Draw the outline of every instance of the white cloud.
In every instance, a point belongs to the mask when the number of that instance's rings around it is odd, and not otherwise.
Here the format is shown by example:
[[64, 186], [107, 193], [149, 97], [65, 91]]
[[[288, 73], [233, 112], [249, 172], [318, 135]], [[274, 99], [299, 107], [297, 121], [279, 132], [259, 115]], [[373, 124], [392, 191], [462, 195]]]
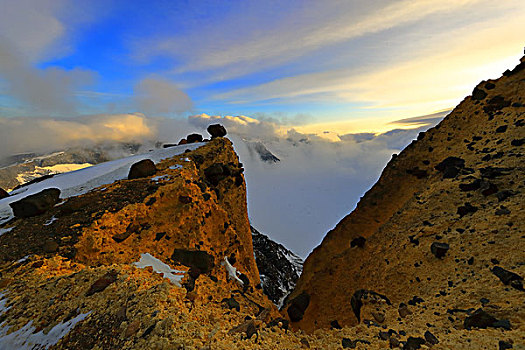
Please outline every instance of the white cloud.
[[[330, 229], [353, 209], [359, 198], [377, 179], [382, 169], [393, 153], [397, 153], [415, 138], [420, 131], [430, 127], [426, 125], [412, 130], [394, 130], [381, 134], [367, 133], [339, 135], [338, 142], [333, 142], [320, 135], [302, 133], [273, 121], [257, 120], [245, 116], [231, 117], [201, 115], [190, 117], [190, 123], [204, 130], [207, 125], [217, 123], [225, 125], [244, 166], [248, 192], [248, 206], [251, 223], [260, 230], [304, 257], [320, 242], [326, 233]], [[246, 141], [261, 141], [281, 161], [277, 163], [263, 163], [250, 147]], [[436, 124], [436, 118], [429, 121]]]
[[183, 112], [191, 110], [193, 108], [193, 104], [189, 96], [175, 84], [167, 80], [156, 77], [149, 77], [138, 82], [135, 87], [135, 99], [140, 111], [150, 115], [160, 115], [179, 114]]

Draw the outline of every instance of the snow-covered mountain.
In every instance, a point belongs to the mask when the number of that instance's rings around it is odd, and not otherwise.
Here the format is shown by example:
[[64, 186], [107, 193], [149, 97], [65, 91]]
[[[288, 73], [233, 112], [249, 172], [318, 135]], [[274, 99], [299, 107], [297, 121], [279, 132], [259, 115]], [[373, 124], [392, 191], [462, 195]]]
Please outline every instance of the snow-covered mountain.
[[259, 270], [262, 285], [264, 293], [280, 308], [288, 294], [292, 291], [302, 271], [303, 261], [300, 257], [295, 254], [282, 245], [273, 241], [267, 236], [261, 233], [251, 226], [254, 251], [257, 266]]
[[0, 159], [0, 188], [7, 190], [11, 190], [20, 185], [43, 176], [57, 174], [81, 169], [92, 165], [133, 155], [147, 150], [143, 145], [136, 143], [108, 143], [87, 147], [80, 147], [70, 148], [49, 153], [31, 153], [14, 155]]

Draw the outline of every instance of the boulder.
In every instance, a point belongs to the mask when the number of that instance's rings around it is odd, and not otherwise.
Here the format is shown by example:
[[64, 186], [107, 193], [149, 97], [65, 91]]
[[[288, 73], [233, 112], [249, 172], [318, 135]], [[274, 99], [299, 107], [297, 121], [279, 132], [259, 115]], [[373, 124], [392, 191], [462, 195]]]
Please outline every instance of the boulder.
[[449, 249], [449, 245], [447, 243], [437, 242], [433, 242], [431, 246], [431, 250], [432, 254], [436, 256], [438, 258], [443, 258], [446, 254]]
[[465, 160], [461, 158], [452, 156], [445, 159], [437, 165], [436, 164], [435, 169], [443, 173], [443, 178], [452, 178], [456, 177], [459, 173], [465, 166]]
[[44, 213], [53, 207], [54, 205], [58, 203], [61, 191], [57, 188], [48, 188], [38, 193], [31, 195], [20, 200], [9, 204], [11, 207], [15, 216], [19, 218], [24, 218], [36, 216]]
[[9, 196], [9, 193], [4, 190], [5, 189], [0, 188], [0, 199], [1, 199], [5, 198]]
[[155, 165], [153, 161], [149, 159], [144, 159], [132, 165], [129, 172], [128, 177], [128, 179], [135, 179], [147, 177], [151, 176], [155, 174], [157, 170]]
[[292, 322], [296, 322], [300, 321], [303, 317], [306, 310], [309, 305], [310, 301], [310, 295], [304, 292], [303, 292], [290, 301], [290, 305], [287, 310], [288, 315]]
[[489, 328], [487, 327], [509, 329], [511, 324], [506, 320], [498, 320], [493, 316], [481, 309], [478, 309], [471, 315], [465, 318], [464, 325], [465, 329], [469, 330], [473, 327], [484, 329]]
[[491, 271], [494, 275], [498, 277], [505, 285], [510, 285], [514, 288], [522, 291], [524, 290], [523, 283], [523, 278], [517, 274], [502, 268], [499, 266], [495, 266]]
[[227, 132], [225, 128], [220, 124], [213, 124], [208, 126], [207, 130], [210, 134], [212, 139], [216, 138], [217, 137], [222, 137], [226, 136]]
[[204, 141], [202, 135], [198, 134], [194, 133], [196, 134], [192, 134], [188, 135], [186, 139], [188, 144], [191, 143], [195, 143]]

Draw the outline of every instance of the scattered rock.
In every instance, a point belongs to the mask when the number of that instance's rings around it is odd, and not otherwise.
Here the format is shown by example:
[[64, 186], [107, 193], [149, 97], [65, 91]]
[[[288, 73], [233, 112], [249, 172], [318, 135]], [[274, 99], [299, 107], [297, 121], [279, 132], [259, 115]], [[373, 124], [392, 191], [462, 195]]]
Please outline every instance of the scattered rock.
[[235, 309], [238, 311], [240, 311], [240, 305], [238, 301], [237, 302], [233, 296], [232, 297], [223, 299], [222, 302], [226, 304], [226, 306], [230, 309]]
[[463, 206], [458, 207], [457, 211], [457, 215], [458, 214], [462, 217], [470, 213], [473, 213], [477, 211], [478, 209], [477, 207], [473, 206], [469, 203], [468, 202]]
[[425, 339], [418, 337], [408, 337], [408, 338], [404, 346], [403, 347], [404, 350], [413, 350], [420, 349], [421, 347], [422, 344], [423, 346], [426, 342]]
[[186, 139], [188, 144], [191, 143], [195, 143], [204, 141], [202, 135], [198, 134], [189, 134]]
[[486, 88], [484, 89], [491, 90], [495, 88], [495, 84], [490, 82], [487, 82], [484, 87]]
[[0, 199], [2, 199], [8, 197], [9, 197], [9, 193], [3, 189], [1, 187], [0, 189]]
[[398, 312], [400, 316], [400, 317], [404, 318], [409, 315], [413, 313], [412, 312], [405, 303], [400, 303], [399, 307], [398, 308]]
[[[464, 326], [468, 331], [473, 327], [484, 329], [489, 327], [496, 328], [506, 328], [508, 325], [510, 329], [510, 324], [507, 324], [507, 322], [502, 322], [498, 320], [493, 316], [481, 309], [478, 309], [471, 315], [465, 318], [464, 322]], [[501, 321], [506, 321], [505, 319]]]
[[436, 336], [431, 333], [431, 332], [427, 330], [424, 335], [424, 337], [427, 343], [433, 345], [435, 345], [439, 343], [439, 341]]
[[503, 126], [499, 126], [496, 130], [496, 133], [502, 133], [506, 132], [506, 131], [508, 127], [507, 125], [501, 125]]
[[366, 340], [358, 339], [357, 339], [353, 341], [351, 339], [347, 338], [343, 338], [342, 341], [342, 347], [345, 348], [349, 348], [353, 349], [357, 347], [357, 343], [370, 344], [370, 342]]
[[472, 93], [472, 98], [475, 100], [481, 100], [485, 99], [488, 94], [483, 90], [481, 88], [475, 87]]
[[503, 201], [508, 198], [514, 195], [515, 195], [515, 193], [509, 190], [503, 190], [498, 192], [497, 191], [496, 196], [499, 202]]
[[498, 192], [498, 188], [495, 184], [488, 182], [481, 187], [483, 188], [481, 192], [483, 196], [488, 196], [494, 194]]
[[93, 284], [87, 292], [86, 295], [87, 297], [93, 295], [93, 294], [101, 292], [106, 289], [106, 288], [117, 280], [118, 273], [115, 271], [110, 271], [100, 278], [93, 283]]
[[130, 223], [127, 227], [125, 231], [112, 236], [112, 238], [115, 242], [120, 243], [127, 239], [129, 237], [134, 233], [139, 232], [140, 228], [140, 225], [134, 223]]
[[353, 239], [351, 242], [350, 246], [352, 247], [356, 247], [363, 248], [365, 244], [366, 240], [366, 238], [365, 238], [361, 236], [358, 237]]
[[459, 173], [465, 166], [465, 160], [461, 158], [452, 156], [445, 159], [437, 165], [436, 164], [435, 169], [443, 173], [443, 178], [452, 178], [456, 177]]
[[511, 141], [511, 145], [514, 146], [519, 146], [517, 147], [524, 145], [525, 143], [525, 138], [521, 138], [523, 139], [515, 139]]
[[443, 258], [446, 254], [450, 247], [449, 246], [447, 243], [438, 242], [434, 242], [431, 246], [431, 250], [432, 254], [436, 256], [438, 258]]
[[502, 215], [507, 215], [511, 213], [511, 211], [506, 207], [502, 205], [502, 206], [495, 211], [495, 215], [501, 216]]
[[59, 202], [59, 199], [61, 191], [57, 188], [49, 188], [40, 192], [26, 197], [22, 199], [15, 202], [9, 204], [13, 211], [14, 216], [20, 218], [24, 218], [36, 216], [44, 213], [50, 209]]
[[378, 323], [382, 323], [384, 322], [386, 317], [384, 313], [383, 312], [379, 312], [373, 311], [371, 313], [374, 318]]
[[310, 295], [305, 292], [303, 292], [290, 301], [290, 305], [287, 310], [288, 315], [292, 322], [296, 322], [300, 321], [303, 317], [306, 310], [310, 302]]
[[132, 165], [129, 172], [128, 177], [128, 179], [135, 179], [147, 177], [151, 176], [155, 174], [157, 170], [155, 165], [153, 161], [149, 159], [144, 159]]
[[518, 290], [524, 291], [523, 282], [523, 278], [517, 274], [513, 272], [506, 270], [499, 266], [494, 266], [491, 271], [496, 276], [506, 285], [510, 285], [514, 288]]
[[398, 339], [394, 337], [390, 337], [389, 342], [390, 349], [391, 348], [396, 348], [400, 346], [400, 342], [399, 339]]
[[460, 184], [459, 186], [460, 190], [465, 191], [472, 191], [477, 190], [481, 187], [482, 181], [479, 179], [477, 179], [473, 181], [473, 182], [465, 184]]
[[509, 342], [501, 340], [498, 344], [499, 350], [503, 350], [512, 349], [513, 347], [513, 345]]
[[207, 130], [210, 134], [212, 139], [219, 137], [223, 137], [226, 136], [227, 132], [223, 125], [217, 124], [213, 124], [208, 126]]
[[331, 328], [334, 329], [342, 329], [342, 328], [339, 324], [337, 320], [334, 320], [330, 322]]

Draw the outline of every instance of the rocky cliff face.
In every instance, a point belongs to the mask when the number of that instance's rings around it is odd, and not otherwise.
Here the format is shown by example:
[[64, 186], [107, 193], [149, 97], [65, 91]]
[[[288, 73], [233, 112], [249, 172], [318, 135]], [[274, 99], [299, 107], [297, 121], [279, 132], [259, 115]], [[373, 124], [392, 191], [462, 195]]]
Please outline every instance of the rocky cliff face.
[[261, 233], [253, 227], [251, 227], [252, 236], [256, 263], [259, 270], [263, 292], [279, 307], [281, 307], [286, 297], [293, 289], [301, 273], [302, 269], [303, 260], [292, 252], [282, 245], [273, 241], [267, 236]]
[[[336, 226], [306, 260], [303, 273], [288, 302], [287, 311], [295, 327], [310, 331], [314, 329], [365, 323], [377, 326], [377, 333], [385, 326], [411, 333], [415, 337], [422, 337], [425, 331], [442, 334], [442, 344], [456, 344], [456, 348], [494, 348], [500, 339], [513, 338], [523, 345], [525, 310], [522, 303], [524, 296], [521, 278], [525, 276], [524, 195], [523, 161], [525, 140], [525, 58], [522, 63], [499, 79], [481, 82], [440, 124], [425, 133], [389, 162], [378, 181], [361, 200], [356, 209]], [[491, 329], [479, 333], [467, 330], [476, 327]]]
[[[14, 218], [0, 226], [0, 348], [46, 348], [53, 345], [59, 348], [162, 348], [185, 338], [193, 339], [188, 343], [204, 346], [210, 333], [221, 324], [228, 323], [227, 330], [243, 322], [246, 315], [260, 316], [265, 322], [279, 316], [276, 309], [257, 287], [260, 282], [253, 252], [251, 233], [247, 215], [245, 187], [241, 166], [229, 140], [219, 137], [198, 149], [158, 162], [156, 175], [130, 180], [120, 180], [82, 195], [70, 197], [43, 214], [27, 218]], [[174, 323], [185, 325], [173, 332]], [[189, 329], [200, 334], [188, 335]]]

